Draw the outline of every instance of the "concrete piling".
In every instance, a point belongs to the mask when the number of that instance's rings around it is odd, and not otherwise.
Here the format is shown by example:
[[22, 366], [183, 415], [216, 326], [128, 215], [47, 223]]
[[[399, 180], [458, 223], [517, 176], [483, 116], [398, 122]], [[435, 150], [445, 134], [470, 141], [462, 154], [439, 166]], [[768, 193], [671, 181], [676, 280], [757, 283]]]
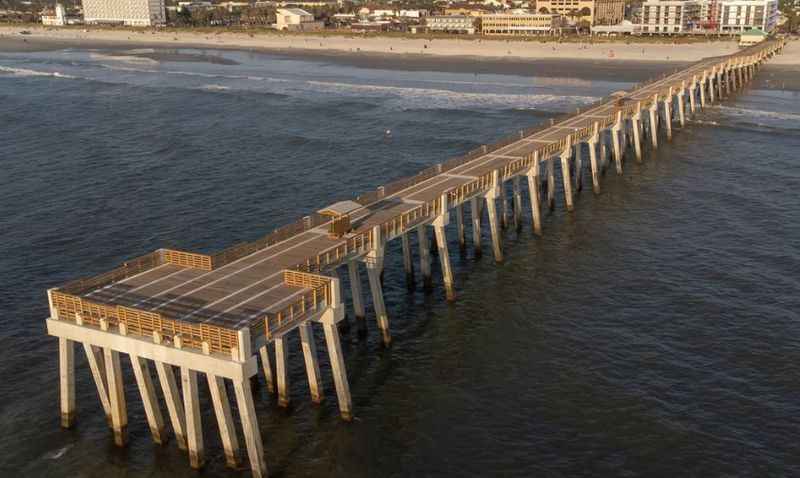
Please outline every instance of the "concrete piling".
[[360, 276], [358, 261], [354, 260], [348, 261], [348, 272], [351, 289], [352, 302], [359, 333], [362, 334], [366, 332], [365, 315], [365, 310], [363, 300], [361, 277]]
[[307, 321], [298, 326], [300, 334], [301, 342], [309, 388], [312, 402], [317, 404], [321, 403], [323, 396], [323, 392], [316, 345], [311, 322]]
[[131, 354], [130, 357], [132, 367], [137, 385], [144, 408], [147, 422], [154, 442], [158, 444], [165, 444], [167, 440], [165, 429], [163, 416], [158, 401], [149, 368], [148, 362], [144, 359], [135, 355]]
[[520, 176], [515, 176], [512, 181], [513, 201], [513, 217], [515, 229], [518, 231], [521, 229], [522, 225], [521, 221], [522, 205], [522, 197], [520, 180]]
[[531, 166], [527, 173], [530, 200], [532, 211], [532, 224], [533, 230], [536, 235], [542, 235], [542, 217], [540, 200], [541, 196], [539, 188], [540, 181], [539, 179], [540, 171], [539, 154], [537, 150], [534, 154]]
[[555, 165], [554, 163], [555, 159], [551, 157], [546, 160], [547, 176], [547, 197], [548, 207], [552, 212], [555, 208]]
[[195, 469], [203, 468], [205, 462], [204, 453], [204, 445], [197, 378], [197, 372], [186, 367], [181, 367], [181, 379], [183, 395], [183, 404], [186, 415], [186, 432], [190, 463], [190, 466]]
[[483, 198], [473, 197], [470, 200], [471, 215], [472, 223], [472, 234], [474, 254], [476, 258], [481, 256], [482, 252], [481, 245], [481, 224], [482, 206]]
[[423, 278], [423, 289], [429, 292], [432, 288], [432, 282], [431, 265], [430, 242], [428, 238], [426, 227], [424, 225], [417, 228], [419, 248], [420, 268]]
[[240, 454], [239, 443], [234, 424], [231, 409], [224, 378], [207, 373], [208, 386], [223, 447], [227, 466], [236, 469], [240, 464]]
[[593, 128], [593, 133], [587, 142], [587, 144], [589, 151], [590, 166], [591, 170], [593, 191], [596, 195], [600, 193], [599, 172], [597, 157], [597, 145], [599, 141], [599, 123], [595, 122]]
[[60, 390], [61, 426], [66, 429], [70, 428], [74, 425], [75, 419], [76, 402], [75, 397], [75, 371], [74, 348], [74, 342], [65, 338], [59, 338], [59, 370]]
[[290, 403], [289, 385], [288, 362], [289, 350], [285, 342], [285, 336], [280, 336], [273, 339], [275, 352], [276, 372], [276, 378], [278, 393], [278, 405], [284, 408], [288, 407]]
[[456, 208], [457, 232], [459, 247], [461, 254], [465, 253], [466, 249], [465, 229], [464, 216], [463, 204], [458, 204]]
[[403, 260], [407, 287], [409, 290], [413, 290], [415, 286], [414, 271], [410, 242], [408, 233], [403, 233], [401, 237]]

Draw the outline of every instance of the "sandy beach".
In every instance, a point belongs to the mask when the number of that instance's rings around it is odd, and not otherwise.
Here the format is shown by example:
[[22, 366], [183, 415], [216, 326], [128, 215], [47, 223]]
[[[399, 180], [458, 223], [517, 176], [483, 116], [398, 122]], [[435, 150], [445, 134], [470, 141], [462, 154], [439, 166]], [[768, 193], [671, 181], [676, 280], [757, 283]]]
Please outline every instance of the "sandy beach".
[[31, 41], [44, 40], [68, 43], [95, 42], [157, 46], [183, 46], [283, 51], [357, 53], [389, 55], [418, 55], [440, 57], [459, 56], [529, 60], [550, 59], [643, 61], [672, 62], [682, 63], [695, 61], [704, 57], [727, 54], [739, 49], [735, 41], [718, 41], [706, 43], [636, 43], [627, 41], [594, 43], [564, 43], [515, 40], [467, 39], [423, 39], [392, 37], [326, 35], [303, 35], [260, 32], [252, 35], [243, 33], [223, 32], [210, 33], [181, 31], [177, 32], [164, 31], [62, 28], [26, 27], [0, 26], [0, 49], [5, 37], [19, 37], [18, 32], [24, 29], [32, 33], [23, 38]]

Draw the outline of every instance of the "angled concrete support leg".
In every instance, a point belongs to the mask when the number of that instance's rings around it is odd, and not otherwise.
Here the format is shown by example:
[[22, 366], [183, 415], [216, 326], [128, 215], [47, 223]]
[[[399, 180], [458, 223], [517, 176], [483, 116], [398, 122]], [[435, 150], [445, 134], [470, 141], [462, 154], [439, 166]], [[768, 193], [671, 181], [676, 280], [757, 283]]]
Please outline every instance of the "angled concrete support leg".
[[666, 99], [663, 101], [664, 109], [665, 126], [668, 140], [671, 141], [672, 137], [672, 103], [673, 101], [672, 88], [670, 88], [670, 91]]
[[366, 331], [365, 315], [365, 311], [361, 286], [361, 279], [359, 271], [359, 263], [355, 260], [351, 260], [348, 264], [348, 273], [351, 286], [352, 301], [359, 334], [363, 335]]
[[182, 401], [177, 386], [173, 368], [171, 365], [156, 361], [155, 364], [157, 373], [167, 408], [173, 430], [175, 434], [177, 446], [182, 450], [187, 450], [185, 415]]
[[278, 393], [278, 405], [281, 407], [288, 407], [290, 403], [288, 364], [288, 357], [289, 351], [287, 346], [285, 336], [274, 338], [275, 359], [276, 365], [276, 374]]
[[247, 450], [251, 468], [251, 472], [254, 478], [262, 478], [267, 476], [267, 466], [264, 458], [263, 445], [255, 411], [251, 389], [249, 380], [246, 379], [242, 381], [234, 381], [234, 388]]
[[499, 196], [501, 207], [501, 227], [506, 230], [509, 220], [509, 204], [507, 192], [506, 187], [504, 182], [500, 182], [500, 196]]
[[317, 403], [321, 403], [323, 396], [322, 386], [316, 346], [312, 328], [312, 322], [306, 321], [299, 326], [302, 350], [303, 350], [305, 366], [308, 379], [312, 402]]
[[88, 343], [83, 343], [84, 349], [87, 357], [87, 361], [89, 365], [102, 407], [106, 416], [109, 426], [112, 426], [111, 412], [105, 378], [106, 373], [102, 350]]
[[259, 355], [261, 359], [262, 366], [262, 370], [264, 375], [266, 385], [268, 393], [275, 393], [276, 389], [274, 376], [272, 370], [271, 360], [270, 359], [268, 345], [264, 343], [259, 349]]
[[499, 221], [497, 207], [497, 200], [500, 193], [501, 183], [499, 170], [493, 171], [493, 187], [486, 195], [486, 199], [487, 211], [489, 219], [491, 236], [493, 245], [493, 249], [495, 260], [498, 264], [503, 261], [502, 242], [502, 237], [499, 225]]
[[494, 198], [490, 199], [487, 198], [486, 204], [487, 206], [487, 212], [489, 217], [490, 229], [493, 246], [494, 257], [496, 262], [503, 262], [503, 257], [502, 250], [499, 220], [497, 210], [496, 201]]
[[[373, 230], [373, 235], [376, 239], [376, 247], [368, 254], [366, 263], [368, 275], [378, 327], [381, 331], [384, 345], [388, 347], [391, 343], [391, 336], [389, 328], [389, 321], [385, 305], [380, 277], [380, 273], [383, 269], [384, 250], [380, 230], [380, 226], [376, 226]], [[419, 242], [422, 248], [423, 242], [427, 245], [427, 240]], [[423, 276], [427, 272], [423, 269]], [[421, 230], [424, 226], [417, 229]]]
[[414, 269], [411, 251], [410, 240], [408, 233], [403, 233], [401, 237], [404, 268], [407, 288], [412, 291], [415, 285], [414, 274]]
[[189, 452], [190, 466], [195, 469], [203, 468], [204, 464], [204, 446], [198, 388], [197, 377], [198, 372], [181, 366], [181, 378], [183, 394], [184, 407], [186, 415], [187, 440]]
[[515, 176], [512, 183], [513, 193], [513, 207], [514, 205], [513, 213], [515, 229], [518, 231], [520, 230], [522, 225], [521, 221], [522, 205], [522, 195], [521, 191], [520, 178], [519, 176]]
[[449, 219], [447, 203], [448, 196], [446, 192], [441, 197], [443, 213], [433, 221], [433, 226], [439, 250], [439, 255], [445, 289], [447, 300], [451, 302], [455, 300], [456, 296], [454, 285], [454, 279], [449, 255], [448, 244], [445, 230], [445, 226], [449, 223]]
[[706, 97], [707, 79], [704, 74], [704, 78], [701, 81], [699, 86], [700, 98], [700, 102], [701, 108], [705, 109], [706, 103]]
[[653, 149], [656, 149], [658, 146], [658, 117], [657, 119], [658, 105], [655, 101], [651, 106], [649, 110], [650, 122], [650, 135]]
[[697, 92], [696, 76], [692, 83], [689, 87], [688, 93], [690, 112], [692, 116], [696, 114], [696, 90]]
[[599, 126], [595, 123], [595, 135], [592, 136], [587, 143], [589, 151], [589, 155], [592, 180], [592, 185], [594, 194], [600, 194], [599, 171], [597, 156], [597, 147], [598, 139], [597, 128]]
[[334, 320], [332, 317], [323, 317], [322, 323], [325, 334], [327, 347], [339, 406], [342, 419], [346, 421], [351, 421], [353, 417], [352, 412], [352, 402], [347, 375], [338, 332]]
[[632, 118], [633, 139], [635, 155], [637, 161], [640, 162], [642, 161], [642, 146], [641, 141], [642, 133], [641, 112], [640, 108], [641, 104], [640, 103], [637, 105], [637, 109]]
[[75, 422], [76, 401], [75, 396], [75, 374], [74, 341], [59, 337], [59, 378], [60, 396], [61, 426], [64, 428], [71, 428]]
[[574, 181], [575, 191], [581, 192], [582, 188], [582, 177], [583, 173], [582, 160], [582, 147], [580, 141], [574, 145]]
[[542, 217], [540, 199], [541, 197], [539, 189], [540, 181], [539, 177], [540, 175], [539, 152], [535, 151], [530, 169], [527, 173], [528, 186], [532, 212], [532, 222], [533, 232], [537, 235], [542, 235]]
[[231, 410], [224, 378], [215, 376], [211, 374], [207, 374], [209, 389], [224, 451], [226, 460], [226, 466], [233, 468], [237, 468], [240, 463], [240, 459], [239, 444], [232, 416]]
[[481, 228], [482, 204], [483, 198], [473, 197], [470, 200], [472, 224], [473, 247], [475, 257], [480, 257], [482, 253], [481, 242]]
[[144, 407], [146, 417], [154, 442], [158, 444], [164, 444], [167, 440], [162, 412], [159, 405], [148, 364], [146, 360], [135, 355], [130, 355], [131, 363], [137, 384]]
[[623, 145], [621, 139], [622, 123], [621, 112], [618, 112], [616, 122], [611, 130], [612, 143], [617, 174], [621, 175], [623, 171], [622, 167], [623, 153]]
[[572, 147], [569, 139], [567, 139], [568, 145], [560, 155], [561, 163], [561, 169], [565, 203], [567, 211], [573, 211], [574, 209], [572, 187], [572, 181], [570, 175], [570, 161], [572, 153]]
[[112, 424], [115, 444], [120, 447], [126, 446], [127, 440], [127, 409], [125, 397], [120, 363], [119, 352], [112, 350], [108, 348], [104, 348], [104, 356], [107, 374], [107, 380], [109, 395], [109, 403], [111, 408]]
[[549, 158], [546, 165], [547, 171], [547, 197], [548, 207], [552, 212], [555, 208], [555, 158]]
[[419, 248], [420, 265], [420, 269], [423, 276], [423, 287], [425, 291], [430, 291], [432, 288], [430, 242], [428, 238], [426, 226], [421, 226], [417, 228]]
[[435, 225], [434, 228], [437, 239], [439, 254], [443, 276], [443, 280], [446, 292], [447, 300], [451, 302], [455, 300], [456, 296], [454, 285], [454, 280], [450, 262], [449, 254], [445, 230], [444, 226]]

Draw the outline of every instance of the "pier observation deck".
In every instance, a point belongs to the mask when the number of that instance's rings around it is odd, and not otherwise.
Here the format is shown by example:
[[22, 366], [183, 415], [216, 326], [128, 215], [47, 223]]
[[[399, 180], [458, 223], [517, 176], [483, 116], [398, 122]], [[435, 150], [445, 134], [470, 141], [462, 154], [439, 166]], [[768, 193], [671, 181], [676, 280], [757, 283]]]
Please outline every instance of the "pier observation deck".
[[[572, 210], [572, 187], [580, 189], [583, 142], [589, 147], [594, 192], [599, 192], [597, 146], [610, 140], [617, 171], [621, 173], [623, 155], [629, 143], [640, 161], [645, 124], [653, 147], [657, 147], [660, 123], [670, 139], [675, 112], [684, 126], [686, 101], [694, 114], [698, 100], [704, 106], [750, 82], [758, 66], [783, 48], [784, 40], [769, 40], [727, 56], [709, 58], [543, 124], [519, 131], [493, 145], [485, 145], [458, 157], [382, 186], [351, 200], [330, 205], [255, 241], [239, 244], [211, 255], [163, 248], [127, 262], [104, 274], [73, 281], [48, 291], [51, 317], [47, 321], [49, 334], [59, 336], [59, 355], [62, 426], [73, 424], [75, 407], [73, 343], [83, 343], [98, 392], [118, 445], [124, 445], [127, 419], [118, 354], [129, 354], [154, 440], [163, 443], [164, 427], [147, 364], [154, 361], [178, 445], [189, 450], [191, 466], [198, 468], [204, 463], [196, 374], [205, 372], [229, 465], [237, 466], [238, 444], [223, 380], [233, 380], [251, 467], [257, 477], [267, 473], [248, 379], [258, 372], [253, 347], [258, 348], [268, 388], [275, 389], [267, 346], [274, 343], [279, 404], [288, 404], [285, 335], [299, 328], [312, 400], [322, 400], [319, 366], [310, 321], [323, 324], [342, 418], [352, 418], [349, 388], [336, 324], [344, 316], [336, 267], [348, 265], [356, 317], [363, 318], [358, 262], [366, 264], [376, 317], [386, 345], [391, 340], [380, 278], [386, 241], [402, 237], [405, 269], [410, 270], [411, 259], [408, 233], [419, 234], [420, 266], [427, 282], [431, 279], [427, 226], [434, 226], [448, 299], [455, 298], [445, 228], [455, 208], [460, 242], [464, 243], [463, 205], [468, 202], [472, 210], [473, 241], [480, 247], [481, 204], [486, 203], [496, 261], [503, 260], [495, 200], [507, 201], [505, 183], [513, 180], [514, 212], [517, 220], [521, 208], [520, 177], [528, 180], [534, 231], [541, 233], [540, 170], [546, 164], [546, 195], [551, 209], [555, 198], [555, 158], [559, 159], [567, 210]], [[180, 367], [183, 399], [181, 403], [172, 368]]]

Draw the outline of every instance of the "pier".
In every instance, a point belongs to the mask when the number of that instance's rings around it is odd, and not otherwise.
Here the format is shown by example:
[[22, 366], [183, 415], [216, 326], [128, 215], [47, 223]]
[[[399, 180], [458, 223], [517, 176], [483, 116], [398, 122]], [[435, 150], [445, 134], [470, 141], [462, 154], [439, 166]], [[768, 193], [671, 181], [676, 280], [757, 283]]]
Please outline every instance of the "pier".
[[[153, 441], [165, 447], [172, 440], [186, 455], [191, 468], [204, 467], [204, 434], [218, 432], [229, 467], [249, 466], [255, 477], [268, 476], [263, 439], [258, 423], [250, 379], [258, 375], [269, 392], [277, 395], [278, 406], [289, 406], [288, 336], [298, 333], [311, 402], [322, 402], [331, 391], [343, 420], [352, 420], [354, 411], [339, 333], [345, 314], [344, 297], [349, 293], [354, 307], [347, 313], [363, 331], [373, 319], [385, 347], [392, 345], [391, 310], [383, 296], [383, 271], [388, 242], [400, 239], [407, 285], [429, 288], [441, 279], [448, 302], [458, 300], [450, 258], [448, 234], [463, 251], [469, 241], [477, 256], [483, 252], [482, 229], [488, 226], [492, 258], [504, 261], [503, 229], [529, 223], [534, 234], [543, 235], [543, 214], [563, 202], [564, 210], [574, 211], [578, 194], [601, 192], [601, 175], [607, 167], [621, 174], [627, 160], [643, 161], [647, 152], [670, 140], [696, 112], [746, 87], [762, 64], [783, 48], [783, 40], [770, 40], [727, 56], [706, 59], [625, 92], [617, 92], [595, 104], [508, 137], [346, 201], [331, 204], [253, 242], [241, 243], [211, 255], [163, 248], [128, 261], [101, 275], [78, 279], [47, 291], [50, 315], [46, 320], [47, 333], [58, 338], [59, 404], [61, 426], [68, 429], [76, 424], [76, 353], [84, 353], [109, 430], [109, 440], [126, 447], [128, 417], [124, 383], [136, 383]], [[322, 329], [335, 390], [324, 390], [314, 329]], [[206, 380], [217, 427], [203, 426], [199, 387]], [[432, 260], [440, 261], [441, 278], [432, 276]], [[344, 291], [338, 275], [348, 273], [350, 289]], [[132, 377], [123, 375], [122, 361], [130, 361]], [[372, 310], [365, 310], [365, 293], [371, 294]], [[417, 235], [418, 254], [412, 250], [412, 235]], [[463, 209], [470, 208], [469, 223]]]

